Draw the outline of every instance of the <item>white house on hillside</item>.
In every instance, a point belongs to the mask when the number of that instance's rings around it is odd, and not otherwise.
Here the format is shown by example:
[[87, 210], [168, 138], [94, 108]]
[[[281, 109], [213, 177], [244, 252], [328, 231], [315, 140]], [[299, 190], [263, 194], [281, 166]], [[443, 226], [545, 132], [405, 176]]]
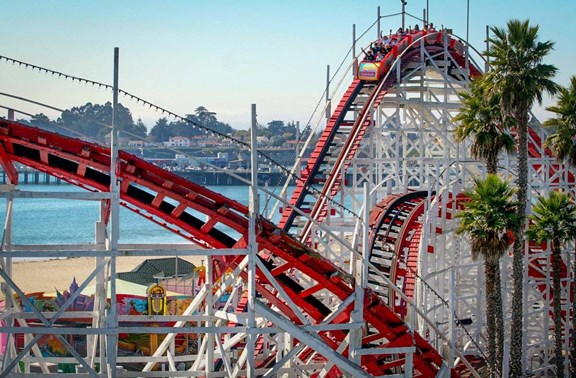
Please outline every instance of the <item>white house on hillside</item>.
[[190, 139], [186, 137], [180, 136], [174, 136], [169, 139], [169, 141], [164, 142], [164, 146], [165, 145], [169, 147], [190, 147]]

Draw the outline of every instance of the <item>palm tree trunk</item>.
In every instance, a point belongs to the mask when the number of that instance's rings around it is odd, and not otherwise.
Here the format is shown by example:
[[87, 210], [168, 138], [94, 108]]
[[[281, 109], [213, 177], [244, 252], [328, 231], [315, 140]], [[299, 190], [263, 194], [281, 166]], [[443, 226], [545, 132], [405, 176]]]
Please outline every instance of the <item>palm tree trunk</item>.
[[501, 283], [500, 260], [495, 264], [494, 291], [494, 303], [495, 307], [494, 309], [495, 323], [496, 343], [496, 347], [495, 368], [501, 375], [503, 363], [504, 349], [504, 333], [505, 335], [503, 315], [502, 294]]
[[552, 267], [553, 273], [552, 277], [553, 283], [553, 307], [554, 323], [555, 345], [554, 349], [555, 355], [556, 377], [564, 377], [564, 365], [562, 349], [562, 329], [561, 306], [561, 290], [560, 273], [561, 265], [560, 242], [558, 239], [554, 239], [552, 245]]
[[489, 174], [497, 174], [497, 162], [498, 164], [497, 155], [496, 158], [492, 158], [492, 157], [486, 161], [486, 166], [488, 175]]
[[[495, 354], [493, 359], [496, 372], [501, 376], [503, 364], [504, 348], [504, 324], [503, 315], [502, 292], [501, 283], [500, 260], [494, 263], [494, 290], [493, 295], [494, 307], [493, 309], [495, 341]], [[487, 174], [497, 174], [498, 158], [498, 154], [493, 154], [486, 161]]]
[[572, 297], [572, 325], [571, 329], [570, 362], [570, 375], [572, 378], [576, 378], [576, 294], [575, 290], [576, 282], [576, 239], [575, 241], [575, 249], [572, 262], [573, 268], [573, 274], [572, 279], [569, 283], [571, 289], [570, 290]]
[[495, 276], [494, 265], [488, 260], [484, 261], [486, 296], [486, 316], [487, 338], [488, 367], [491, 372], [490, 376], [497, 376], [497, 370], [495, 365], [496, 355], [496, 330], [495, 303], [494, 299], [495, 287], [494, 289]]
[[519, 121], [517, 126], [518, 130], [518, 190], [517, 194], [518, 202], [517, 212], [519, 224], [514, 233], [515, 239], [513, 254], [513, 269], [512, 273], [513, 283], [512, 310], [512, 316], [510, 350], [509, 374], [510, 378], [522, 377], [523, 373], [522, 369], [523, 365], [523, 291], [524, 269], [523, 263], [524, 249], [524, 228], [526, 216], [527, 195], [528, 181], [528, 149], [527, 142], [528, 124], [528, 112], [521, 109], [518, 116], [513, 117]]

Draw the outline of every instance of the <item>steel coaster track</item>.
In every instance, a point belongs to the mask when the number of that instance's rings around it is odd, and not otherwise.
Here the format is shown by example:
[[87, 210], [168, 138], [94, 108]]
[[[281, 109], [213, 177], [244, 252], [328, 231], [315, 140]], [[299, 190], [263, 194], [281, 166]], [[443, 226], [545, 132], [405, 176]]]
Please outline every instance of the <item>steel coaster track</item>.
[[[120, 181], [121, 204], [193, 242], [205, 248], [244, 248], [248, 241], [248, 207], [120, 150], [116, 175]], [[105, 147], [77, 139], [70, 138], [7, 120], [0, 120], [0, 161], [12, 183], [17, 184], [18, 178], [13, 163], [19, 163], [54, 176], [90, 191], [108, 192], [110, 185], [110, 151]], [[342, 303], [355, 294], [354, 278], [340, 270], [330, 262], [265, 219], [259, 218], [257, 237], [260, 257], [270, 269], [277, 282], [312, 324], [322, 324], [332, 312], [316, 295], [320, 292], [329, 292], [334, 303]], [[424, 338], [409, 329], [402, 319], [371, 290], [367, 288], [363, 306], [364, 322], [378, 333], [363, 337], [363, 346], [392, 347], [415, 347], [413, 366], [417, 376], [434, 377], [443, 365], [442, 357]], [[404, 369], [405, 354], [388, 354], [382, 348], [382, 354], [362, 356], [361, 365], [368, 373], [377, 376]], [[295, 324], [302, 324], [301, 319], [273, 287], [263, 273], [257, 270], [257, 291], [270, 307], [274, 307]], [[236, 267], [245, 256], [225, 256], [214, 259], [214, 279], [220, 278], [227, 269]], [[317, 335], [336, 351], [345, 340], [348, 331], [320, 331]], [[353, 301], [331, 320], [331, 324], [349, 323], [354, 305]], [[316, 284], [305, 288], [286, 273], [290, 270]]]
[[[386, 65], [386, 70], [377, 83], [356, 79], [352, 81], [329, 120], [303, 171], [290, 200], [291, 206], [284, 207], [279, 224], [279, 228], [298, 236], [302, 241], [309, 242], [311, 226], [313, 222], [298, 214], [294, 209], [295, 207], [306, 213], [315, 221], [320, 222], [327, 216], [327, 198], [333, 198], [342, 184], [342, 175], [346, 170], [357, 151], [361, 141], [367, 130], [374, 122], [371, 113], [372, 109], [376, 109], [384, 95], [396, 82], [396, 75], [389, 74], [396, 65], [397, 59], [404, 63], [409, 62], [418, 53], [420, 45], [417, 41], [421, 41], [428, 52], [438, 52], [441, 46], [445, 46], [455, 59], [459, 66], [453, 72], [462, 71], [465, 65], [465, 49], [462, 43], [444, 32], [425, 33], [421, 32], [404, 36], [382, 61], [395, 63]], [[479, 75], [479, 70], [470, 63], [471, 75]], [[323, 185], [318, 196], [318, 190], [312, 190], [313, 183]]]

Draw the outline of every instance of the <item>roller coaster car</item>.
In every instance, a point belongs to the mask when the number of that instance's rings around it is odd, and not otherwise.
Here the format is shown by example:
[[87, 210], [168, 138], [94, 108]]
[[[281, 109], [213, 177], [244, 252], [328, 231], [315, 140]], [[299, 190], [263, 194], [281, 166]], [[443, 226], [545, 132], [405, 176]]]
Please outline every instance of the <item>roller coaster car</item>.
[[410, 45], [414, 41], [426, 35], [425, 44], [432, 44], [441, 42], [441, 37], [443, 33], [434, 32], [429, 34], [420, 30], [419, 32], [408, 34], [402, 37], [391, 49], [381, 61], [372, 61], [366, 60], [360, 61], [358, 68], [357, 77], [358, 79], [368, 81], [379, 81], [384, 74], [390, 69], [394, 61], [400, 53], [404, 52]]
[[407, 35], [398, 41], [391, 49], [381, 61], [372, 61], [364, 60], [359, 63], [357, 79], [369, 81], [379, 81], [382, 76], [389, 70], [398, 54], [406, 49], [412, 42], [416, 38], [420, 37], [421, 33], [411, 35]]
[[[379, 81], [382, 75], [385, 74], [389, 67], [384, 61], [388, 59], [385, 59], [381, 61], [360, 61], [358, 69], [358, 79], [362, 80], [371, 81]], [[392, 53], [390, 53], [385, 57], [387, 58]]]

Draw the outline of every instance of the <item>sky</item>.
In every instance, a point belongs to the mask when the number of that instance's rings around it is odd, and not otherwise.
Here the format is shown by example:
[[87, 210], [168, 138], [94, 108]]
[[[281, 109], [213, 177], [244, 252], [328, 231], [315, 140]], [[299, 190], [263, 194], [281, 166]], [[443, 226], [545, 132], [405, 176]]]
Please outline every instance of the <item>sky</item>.
[[[365, 33], [358, 45], [366, 45], [377, 36], [375, 21], [380, 7], [382, 30], [397, 29], [401, 24], [401, 16], [389, 16], [401, 12], [401, 0], [293, 0], [289, 1], [257, 0], [162, 0], [98, 0], [2, 0], [3, 17], [0, 26], [0, 55], [57, 71], [112, 85], [114, 48], [119, 47], [119, 88], [182, 116], [202, 106], [216, 113], [218, 119], [237, 129], [247, 129], [251, 122], [251, 104], [256, 104], [258, 122], [264, 125], [274, 120], [297, 121], [302, 125], [316, 120], [313, 114], [319, 102], [323, 101], [328, 65], [332, 76], [344, 60], [343, 72], [352, 58], [345, 58], [352, 45], [354, 24], [357, 37]], [[527, 19], [540, 26], [540, 40], [555, 40], [555, 49], [545, 62], [558, 66], [557, 83], [567, 86], [570, 76], [576, 75], [576, 43], [574, 28], [576, 17], [576, 0], [551, 0], [546, 2], [531, 0], [408, 0], [406, 25], [414, 25], [428, 5], [430, 20], [437, 26], [443, 25], [465, 40], [467, 33], [466, 20], [469, 3], [469, 41], [479, 51], [485, 50], [486, 25], [504, 27], [509, 19]], [[18, 66], [2, 60], [0, 64], [0, 105], [35, 114], [43, 113], [55, 120], [59, 112], [5, 96], [18, 96], [65, 110], [89, 102], [101, 104], [112, 100], [112, 92]], [[134, 120], [141, 118], [150, 129], [163, 114], [121, 96], [119, 101], [131, 110]], [[542, 106], [533, 110], [541, 121], [551, 116]], [[554, 104], [554, 99], [545, 97], [544, 107]], [[352, 77], [348, 72], [342, 82], [347, 86]], [[332, 85], [332, 90], [343, 75], [338, 75]]]

